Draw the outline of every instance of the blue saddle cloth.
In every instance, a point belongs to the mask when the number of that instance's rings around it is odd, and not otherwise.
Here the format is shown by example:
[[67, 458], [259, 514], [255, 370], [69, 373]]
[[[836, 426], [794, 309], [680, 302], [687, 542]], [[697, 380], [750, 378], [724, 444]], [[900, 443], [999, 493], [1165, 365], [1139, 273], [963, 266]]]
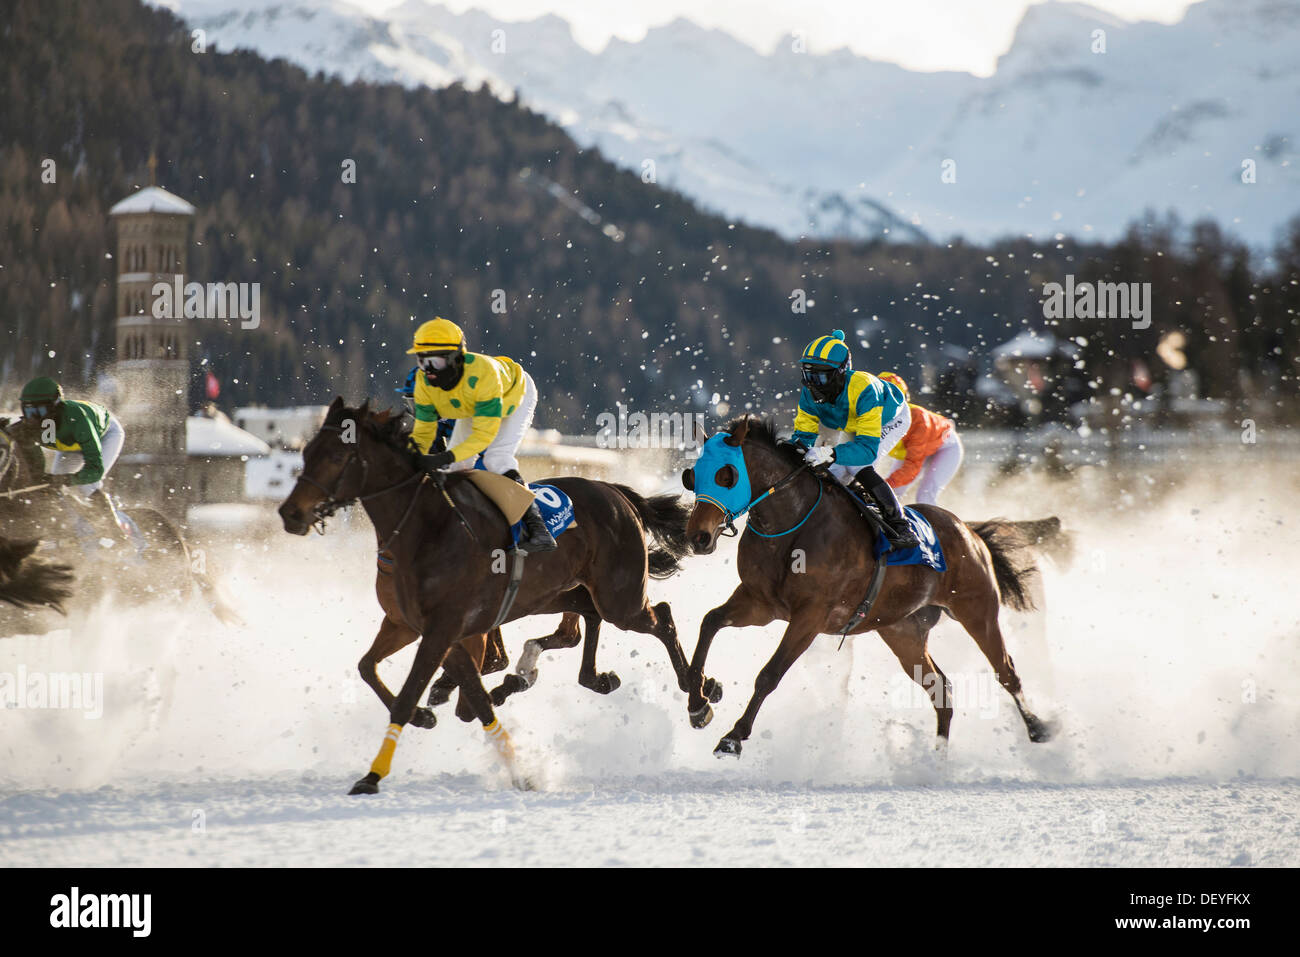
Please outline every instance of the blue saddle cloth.
[[[554, 539], [558, 539], [562, 533], [574, 524], [575, 518], [572, 502], [569, 496], [557, 487], [549, 485], [529, 485], [528, 487], [535, 495], [535, 500], [548, 530]], [[523, 524], [522, 520], [511, 527], [512, 544], [517, 545], [523, 535]]]
[[910, 507], [904, 507], [904, 512], [914, 533], [920, 542], [920, 546], [910, 549], [889, 551], [888, 541], [881, 535], [876, 536], [874, 557], [878, 559], [886, 554], [886, 565], [925, 565], [939, 572], [944, 572], [947, 568], [941, 545], [929, 521], [922, 515]]
[[[574, 524], [575, 519], [573, 507], [570, 497], [559, 488], [551, 485], [532, 484], [527, 486], [535, 495], [535, 499], [545, 524], [552, 537], [558, 540], [561, 534]], [[523, 535], [523, 520], [511, 526], [512, 545], [517, 545]], [[474, 469], [485, 470], [481, 453], [476, 460]]]

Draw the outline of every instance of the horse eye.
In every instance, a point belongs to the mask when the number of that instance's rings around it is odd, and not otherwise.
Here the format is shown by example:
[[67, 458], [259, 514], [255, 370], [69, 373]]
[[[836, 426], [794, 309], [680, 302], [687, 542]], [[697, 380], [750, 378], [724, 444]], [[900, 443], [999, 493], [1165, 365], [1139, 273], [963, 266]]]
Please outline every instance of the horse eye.
[[715, 481], [721, 488], [731, 488], [736, 485], [738, 478], [738, 473], [735, 466], [729, 464], [718, 470], [715, 476]]
[[694, 491], [695, 479], [693, 468], [688, 468], [682, 472], [681, 480], [684, 487], [687, 491]]

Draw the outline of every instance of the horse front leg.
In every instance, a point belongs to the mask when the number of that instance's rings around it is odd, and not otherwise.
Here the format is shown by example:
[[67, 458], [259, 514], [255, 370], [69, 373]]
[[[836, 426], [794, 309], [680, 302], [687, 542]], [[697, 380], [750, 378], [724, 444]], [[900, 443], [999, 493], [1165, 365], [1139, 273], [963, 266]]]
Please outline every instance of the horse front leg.
[[806, 650], [824, 625], [823, 616], [809, 614], [795, 617], [788, 625], [776, 652], [760, 671], [755, 681], [755, 690], [744, 713], [730, 732], [720, 740], [714, 751], [715, 756], [740, 756], [743, 741], [749, 738], [757, 714], [766, 697], [775, 689], [789, 668]]
[[[362, 679], [377, 695], [387, 710], [391, 711], [395, 698], [378, 674], [377, 665], [420, 637], [417, 632], [398, 621], [386, 616], [372, 644], [358, 663], [358, 670]], [[432, 728], [436, 725], [436, 718], [428, 708], [417, 708], [411, 722], [415, 727]]]
[[699, 729], [708, 725], [714, 716], [711, 704], [721, 698], [721, 686], [713, 679], [704, 679], [704, 670], [713, 638], [721, 628], [765, 625], [777, 616], [766, 602], [751, 592], [742, 583], [723, 605], [713, 609], [704, 616], [687, 677], [688, 713], [692, 727]]
[[419, 699], [452, 645], [452, 639], [444, 635], [426, 634], [420, 642], [410, 671], [390, 710], [390, 721], [379, 751], [372, 763], [369, 772], [355, 783], [349, 793], [353, 795], [378, 793], [378, 782], [389, 773], [397, 742], [404, 727], [413, 720]]

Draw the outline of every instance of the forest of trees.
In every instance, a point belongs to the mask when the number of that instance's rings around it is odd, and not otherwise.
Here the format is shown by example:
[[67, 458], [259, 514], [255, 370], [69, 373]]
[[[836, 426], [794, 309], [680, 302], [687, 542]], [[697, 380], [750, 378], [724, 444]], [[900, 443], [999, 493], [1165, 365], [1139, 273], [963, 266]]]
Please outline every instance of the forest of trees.
[[[389, 397], [409, 365], [404, 353], [415, 323], [440, 314], [464, 325], [474, 348], [521, 358], [540, 384], [539, 425], [591, 432], [597, 414], [621, 401], [637, 409], [698, 409], [716, 391], [735, 409], [789, 406], [798, 351], [808, 339], [840, 326], [872, 347], [857, 350], [859, 368], [943, 371], [945, 344], [980, 357], [1027, 327], [1078, 340], [1089, 385], [1097, 394], [1130, 389], [1134, 360], [1144, 362], [1157, 386], [1170, 371], [1155, 352], [1162, 335], [1178, 329], [1203, 393], [1242, 408], [1294, 415], [1300, 336], [1300, 220], [1267, 257], [1244, 248], [1210, 223], [1185, 226], [1139, 210], [1127, 238], [1110, 245], [1019, 238], [984, 246], [791, 241], [717, 217], [577, 146], [551, 121], [487, 92], [344, 83], [246, 53], [194, 53], [188, 31], [172, 14], [129, 0], [10, 0], [0, 34], [0, 399], [9, 399], [32, 374], [56, 374], [73, 389], [89, 387], [112, 356], [114, 313], [111, 205], [148, 181], [147, 158], [157, 151], [159, 183], [196, 206], [188, 279], [261, 283], [262, 324], [248, 331], [235, 322], [195, 321], [190, 353], [221, 380], [223, 405], [325, 403], [334, 395]], [[1152, 283], [1153, 323], [1142, 331], [1121, 320], [1044, 320], [1041, 289], [1069, 273], [1078, 279]], [[940, 394], [930, 404], [978, 418], [980, 407]], [[57, 182], [42, 182], [42, 161], [54, 159]], [[795, 289], [809, 300], [805, 314], [791, 310]], [[491, 310], [494, 290], [504, 290], [506, 312]], [[347, 160], [355, 161], [355, 184], [341, 175]]]

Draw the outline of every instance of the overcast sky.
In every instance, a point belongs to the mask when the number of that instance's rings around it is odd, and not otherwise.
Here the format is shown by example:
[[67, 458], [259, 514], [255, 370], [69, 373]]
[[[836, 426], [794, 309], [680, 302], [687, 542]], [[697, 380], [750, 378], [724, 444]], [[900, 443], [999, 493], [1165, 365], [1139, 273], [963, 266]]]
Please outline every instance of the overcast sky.
[[[613, 36], [633, 41], [641, 38], [647, 29], [683, 16], [707, 27], [719, 27], [766, 53], [782, 37], [801, 30], [811, 51], [818, 52], [845, 46], [862, 55], [920, 70], [958, 69], [982, 75], [992, 74], [998, 56], [1005, 51], [1030, 0], [440, 0], [454, 12], [476, 7], [504, 20], [527, 20], [551, 12], [571, 22], [576, 40], [596, 52]], [[1093, 0], [1089, 5], [1126, 20], [1148, 19], [1168, 23], [1179, 21], [1192, 0]], [[351, 0], [358, 5], [379, 12], [403, 0]]]

